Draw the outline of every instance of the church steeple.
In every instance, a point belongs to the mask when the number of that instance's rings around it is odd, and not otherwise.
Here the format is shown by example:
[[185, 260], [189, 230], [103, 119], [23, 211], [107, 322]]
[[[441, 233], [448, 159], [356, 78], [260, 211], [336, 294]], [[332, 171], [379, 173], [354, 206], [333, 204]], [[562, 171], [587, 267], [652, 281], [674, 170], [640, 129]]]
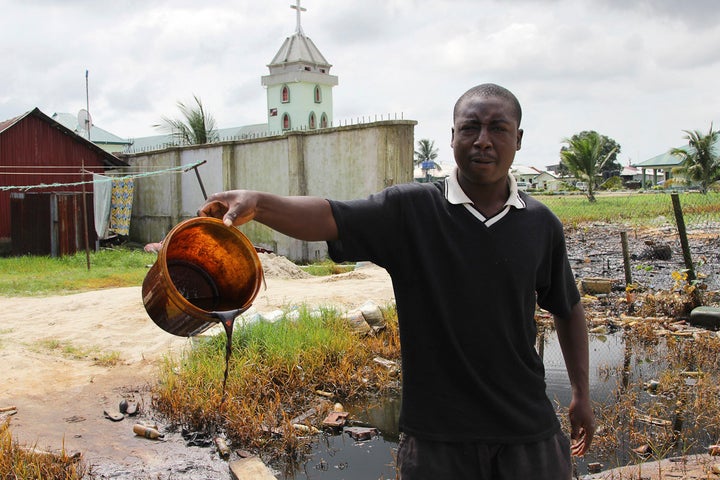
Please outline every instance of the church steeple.
[[291, 6], [296, 12], [296, 32], [286, 39], [268, 66], [270, 74], [262, 77], [261, 84], [267, 87], [268, 127], [270, 131], [277, 131], [293, 129], [313, 129], [332, 125], [332, 88], [338, 84], [338, 77], [329, 74], [331, 66], [308, 36], [304, 34], [301, 22], [301, 13], [307, 10], [300, 5], [300, 0], [296, 0], [296, 4]]

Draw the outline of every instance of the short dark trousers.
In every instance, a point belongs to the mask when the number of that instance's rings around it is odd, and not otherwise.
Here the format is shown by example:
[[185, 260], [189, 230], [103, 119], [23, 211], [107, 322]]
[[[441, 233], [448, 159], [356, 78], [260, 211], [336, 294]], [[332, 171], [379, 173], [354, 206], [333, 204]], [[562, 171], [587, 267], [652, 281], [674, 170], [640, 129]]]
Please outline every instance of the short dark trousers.
[[397, 456], [399, 480], [519, 480], [523, 479], [544, 480], [572, 480], [572, 468], [569, 439], [561, 431], [554, 436], [540, 442], [524, 444], [492, 444], [469, 442], [446, 442], [426, 441], [405, 434], [400, 442]]

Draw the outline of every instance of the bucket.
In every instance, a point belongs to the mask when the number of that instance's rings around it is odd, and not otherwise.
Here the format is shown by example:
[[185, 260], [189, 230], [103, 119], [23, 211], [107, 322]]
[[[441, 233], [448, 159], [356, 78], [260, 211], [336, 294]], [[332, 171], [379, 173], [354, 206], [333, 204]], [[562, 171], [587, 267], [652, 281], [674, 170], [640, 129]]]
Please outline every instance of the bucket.
[[233, 318], [249, 308], [257, 295], [263, 280], [262, 266], [254, 247], [244, 234], [235, 228], [225, 226], [221, 220], [208, 217], [197, 217], [180, 223], [171, 230], [163, 241], [157, 260], [147, 273], [142, 286], [142, 296], [145, 309], [153, 321], [164, 330], [174, 335], [190, 337], [201, 333], [219, 322], [227, 320], [229, 312], [235, 311]]

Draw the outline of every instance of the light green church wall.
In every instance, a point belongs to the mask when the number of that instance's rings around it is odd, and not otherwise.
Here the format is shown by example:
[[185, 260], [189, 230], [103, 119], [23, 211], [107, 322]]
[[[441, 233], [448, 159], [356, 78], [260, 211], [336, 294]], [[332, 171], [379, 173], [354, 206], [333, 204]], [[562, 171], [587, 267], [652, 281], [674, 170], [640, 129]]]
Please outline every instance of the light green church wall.
[[[309, 129], [309, 112], [314, 112], [316, 117], [316, 127], [319, 128], [322, 115], [324, 112], [328, 119], [328, 125], [332, 125], [333, 115], [332, 86], [318, 84], [321, 91], [321, 102], [316, 103], [314, 99], [315, 84], [302, 82], [295, 82], [291, 83], [274, 85], [269, 87], [267, 92], [268, 104], [268, 110], [277, 109], [277, 116], [268, 116], [268, 127], [270, 132], [281, 132], [283, 128], [282, 119], [286, 112], [291, 118], [291, 129]], [[289, 102], [283, 104], [281, 94], [283, 85], [287, 85], [290, 91]]]

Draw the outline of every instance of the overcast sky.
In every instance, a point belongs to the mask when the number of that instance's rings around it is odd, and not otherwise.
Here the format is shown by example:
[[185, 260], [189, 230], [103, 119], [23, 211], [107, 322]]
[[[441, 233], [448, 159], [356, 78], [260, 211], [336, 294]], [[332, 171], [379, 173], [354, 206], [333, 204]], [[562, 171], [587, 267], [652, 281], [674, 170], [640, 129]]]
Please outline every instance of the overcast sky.
[[[469, 87], [488, 81], [500, 84], [515, 92], [523, 107], [524, 144], [515, 162], [540, 167], [556, 163], [563, 139], [584, 130], [595, 130], [616, 140], [621, 146], [620, 162], [638, 162], [685, 143], [683, 130], [708, 130], [712, 121], [720, 128], [720, 0], [360, 0], [303, 0], [302, 28], [333, 66], [330, 73], [340, 78], [333, 92], [335, 120], [392, 113], [418, 122], [414, 138], [434, 140], [442, 162], [452, 163], [450, 133], [453, 102]], [[95, 125], [124, 138], [155, 135], [162, 116], [179, 117], [177, 102], [191, 103], [196, 94], [221, 128], [266, 122], [266, 97], [259, 80], [286, 37], [296, 31], [295, 0], [157, 0], [0, 0], [0, 37], [3, 55], [0, 64], [0, 121], [11, 118], [37, 107], [49, 116], [56, 112], [75, 113], [86, 106], [85, 71], [89, 70], [89, 108]]]

